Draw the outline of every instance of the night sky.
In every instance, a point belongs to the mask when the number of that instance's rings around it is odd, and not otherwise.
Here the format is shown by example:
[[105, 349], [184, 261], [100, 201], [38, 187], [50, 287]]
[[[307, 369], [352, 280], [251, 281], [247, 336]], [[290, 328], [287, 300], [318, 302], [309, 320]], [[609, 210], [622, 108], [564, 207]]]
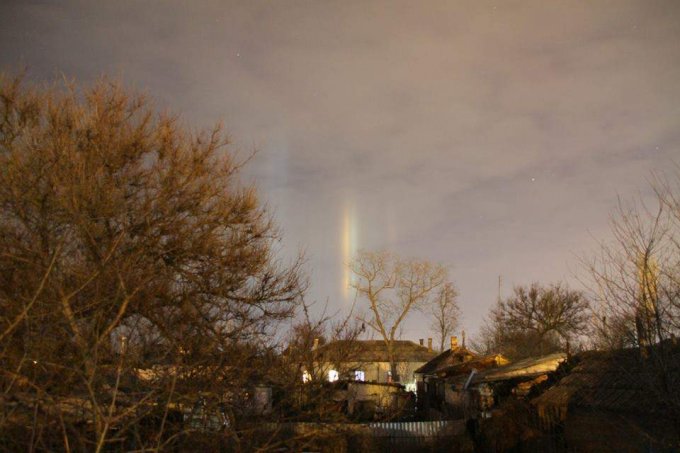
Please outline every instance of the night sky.
[[[474, 333], [497, 296], [499, 274], [505, 296], [514, 284], [563, 280], [578, 288], [579, 257], [595, 249], [596, 240], [608, 238], [608, 219], [619, 198], [649, 197], [648, 181], [653, 171], [664, 171], [680, 159], [680, 1], [395, 1], [175, 1], [165, 0], [111, 1], [0, 1], [0, 70], [15, 73], [24, 67], [33, 82], [65, 76], [87, 84], [104, 74], [120, 79], [127, 87], [150, 94], [159, 108], [178, 112], [186, 124], [202, 129], [222, 120], [240, 154], [259, 151], [244, 173], [244, 181], [256, 183], [283, 231], [282, 257], [304, 249], [311, 283], [308, 299], [328, 303], [331, 314], [351, 306], [343, 263], [359, 249], [382, 249], [450, 264], [452, 278], [459, 289], [464, 329]], [[427, 323], [416, 315], [409, 320], [404, 338], [428, 337]]]

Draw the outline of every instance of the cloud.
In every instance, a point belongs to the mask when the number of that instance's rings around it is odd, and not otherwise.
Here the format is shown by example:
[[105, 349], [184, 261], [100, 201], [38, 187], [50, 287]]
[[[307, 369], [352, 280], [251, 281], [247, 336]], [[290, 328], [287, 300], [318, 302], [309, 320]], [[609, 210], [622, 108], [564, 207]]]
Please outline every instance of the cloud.
[[[4, 3], [0, 8], [0, 67], [12, 69], [27, 64], [31, 78], [48, 79], [60, 72], [86, 82], [108, 73], [157, 98], [161, 107], [180, 111], [187, 122], [202, 127], [223, 119], [238, 148], [261, 150], [246, 174], [258, 184], [284, 230], [286, 251], [306, 247], [314, 279], [310, 296], [343, 307], [339, 283], [342, 277], [341, 236], [343, 206], [350, 198], [355, 202], [361, 247], [384, 247], [453, 264], [469, 331], [474, 328], [495, 298], [497, 274], [504, 274], [507, 284], [570, 278], [569, 263], [592, 231], [605, 234], [607, 215], [618, 194], [625, 197], [644, 189], [649, 170], [662, 169], [679, 154], [678, 109], [680, 102], [680, 5], [673, 1], [606, 1], [593, 3], [522, 1], [405, 2], [384, 1], [194, 2], [149, 0], [97, 3], [81, 1]], [[428, 335], [414, 322], [406, 334], [414, 338]]]

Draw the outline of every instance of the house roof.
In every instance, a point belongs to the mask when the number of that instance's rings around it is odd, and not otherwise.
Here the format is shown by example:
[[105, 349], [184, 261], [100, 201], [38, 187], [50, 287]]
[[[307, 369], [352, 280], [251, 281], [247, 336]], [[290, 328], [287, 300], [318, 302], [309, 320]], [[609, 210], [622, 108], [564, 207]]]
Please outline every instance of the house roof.
[[464, 362], [442, 367], [436, 370], [436, 375], [443, 378], [454, 378], [458, 376], [468, 376], [473, 369], [477, 372], [491, 368], [496, 368], [508, 364], [509, 362], [505, 357], [499, 354], [477, 357], [476, 357]]
[[[340, 360], [353, 362], [389, 362], [386, 345], [383, 340], [359, 340], [351, 342], [343, 340], [338, 340], [322, 346], [317, 350], [320, 355], [328, 360], [332, 359], [339, 360], [333, 356], [339, 353], [341, 354]], [[393, 343], [395, 358], [396, 362], [427, 362], [435, 356], [436, 352], [430, 350], [426, 347], [407, 340], [395, 340]]]
[[667, 382], [672, 394], [679, 393], [680, 387], [680, 348], [677, 344], [663, 351], [663, 360], [656, 361], [657, 356], [643, 359], [638, 348], [625, 349], [614, 351], [588, 351], [572, 357], [564, 367], [565, 377], [532, 401], [539, 406], [551, 406], [565, 409], [569, 406], [577, 406], [621, 412], [641, 413], [654, 413], [664, 408], [668, 396], [659, 391], [660, 375], [656, 366], [660, 364], [664, 367], [666, 376], [677, 376]]
[[535, 357], [523, 359], [498, 368], [490, 368], [479, 373], [473, 378], [473, 383], [491, 382], [521, 378], [531, 378], [554, 371], [558, 368], [559, 364], [566, 360], [566, 354], [562, 353], [556, 353], [540, 357]]
[[477, 356], [473, 352], [463, 347], [446, 350], [435, 357], [422, 366], [415, 370], [415, 373], [427, 375], [435, 374], [442, 369], [454, 365], [474, 359]]

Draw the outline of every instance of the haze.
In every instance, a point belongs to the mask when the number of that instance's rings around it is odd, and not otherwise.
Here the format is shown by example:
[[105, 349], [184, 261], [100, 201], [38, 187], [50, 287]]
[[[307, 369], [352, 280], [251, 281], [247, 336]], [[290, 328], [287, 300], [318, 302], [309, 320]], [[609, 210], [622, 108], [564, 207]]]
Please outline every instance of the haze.
[[[680, 156], [680, 1], [459, 1], [435, 2], [357, 1], [203, 2], [146, 0], [105, 2], [47, 1], [3, 2], [0, 6], [0, 70], [14, 72], [25, 67], [30, 80], [51, 80], [62, 75], [87, 83], [105, 74], [152, 96], [160, 107], [178, 112], [186, 123], [203, 128], [222, 120], [243, 155], [258, 150], [244, 177], [258, 186], [282, 229], [284, 257], [305, 249], [311, 286], [307, 299], [328, 302], [330, 313], [350, 307], [353, 295], [346, 290], [345, 262], [359, 249], [386, 249], [449, 264], [459, 292], [465, 330], [475, 331], [497, 296], [499, 274], [503, 279], [502, 293], [507, 295], [514, 284], [563, 280], [576, 287], [577, 256], [592, 250], [595, 238], [608, 237], [608, 216], [620, 198], [645, 197], [651, 172], [665, 170]], [[425, 320], [416, 315], [410, 319], [403, 337], [413, 339], [430, 336]]]

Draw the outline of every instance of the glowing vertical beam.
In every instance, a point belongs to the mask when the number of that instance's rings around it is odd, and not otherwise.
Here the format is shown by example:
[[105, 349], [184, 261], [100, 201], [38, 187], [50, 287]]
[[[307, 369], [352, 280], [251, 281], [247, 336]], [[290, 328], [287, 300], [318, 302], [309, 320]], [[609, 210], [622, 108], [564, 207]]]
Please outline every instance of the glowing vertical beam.
[[352, 274], [349, 267], [349, 264], [356, 254], [357, 244], [356, 217], [353, 203], [349, 200], [345, 202], [343, 213], [342, 238], [342, 264], [343, 268], [342, 293], [346, 301], [350, 300], [351, 293]]

